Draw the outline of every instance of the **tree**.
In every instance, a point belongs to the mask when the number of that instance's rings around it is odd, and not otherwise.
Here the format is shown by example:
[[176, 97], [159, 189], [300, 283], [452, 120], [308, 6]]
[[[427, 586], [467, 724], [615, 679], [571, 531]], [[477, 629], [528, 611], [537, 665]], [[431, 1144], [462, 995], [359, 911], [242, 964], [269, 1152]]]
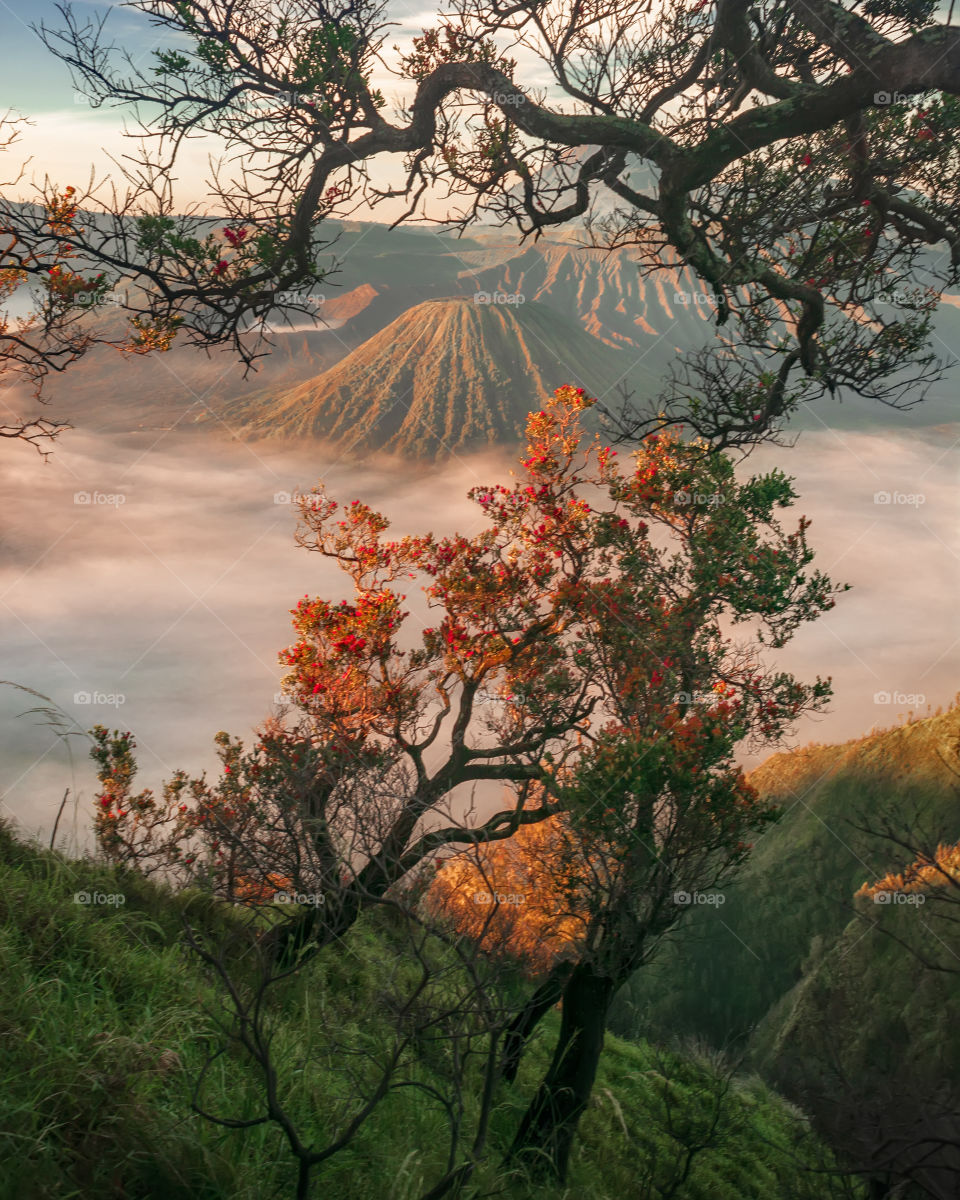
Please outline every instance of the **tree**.
[[[600, 619], [579, 630], [578, 652], [606, 686], [605, 722], [593, 722], [582, 750], [551, 788], [561, 810], [535, 848], [490, 846], [473, 886], [532, 900], [527, 922], [541, 925], [542, 948], [575, 960], [562, 986], [563, 1019], [553, 1061], [516, 1135], [514, 1157], [549, 1162], [562, 1180], [577, 1124], [590, 1096], [611, 1004], [619, 988], [654, 956], [659, 943], [695, 902], [723, 902], [714, 891], [733, 876], [751, 849], [747, 839], [776, 815], [741, 775], [732, 755], [745, 738], [756, 748], [776, 742], [801, 712], [819, 709], [829, 694], [829, 683], [804, 684], [762, 665], [763, 647], [784, 645], [799, 625], [832, 606], [832, 586], [820, 573], [807, 576], [806, 518], [793, 533], [783, 531], [774, 513], [795, 499], [789, 481], [779, 471], [737, 483], [730, 459], [666, 435], [650, 435], [637, 455], [635, 475], [625, 480], [607, 459], [601, 476], [625, 515], [607, 524], [607, 579], [592, 583], [583, 603]], [[734, 643], [725, 630], [736, 623], [750, 623], [752, 638]], [[549, 978], [536, 1005], [539, 1017], [560, 988]], [[455, 862], [439, 874], [453, 874], [462, 894], [462, 867]], [[658, 550], [658, 529], [672, 541], [670, 551]], [[518, 950], [538, 932], [526, 929]], [[580, 921], [571, 939], [570, 920]]]
[[[931, 0], [871, 0], [863, 6], [832, 0], [694, 0], [652, 8], [641, 0], [546, 3], [457, 0], [452, 16], [417, 40], [412, 54], [385, 56], [384, 7], [372, 0], [286, 5], [282, 16], [261, 0], [132, 0], [165, 40], [145, 68], [105, 39], [103, 19], [82, 19], [64, 5], [62, 28], [39, 31], [95, 105], [134, 105], [145, 140], [126, 171], [126, 192], [77, 196], [78, 203], [106, 208], [72, 244], [115, 285], [127, 288], [127, 310], [160, 338], [182, 331], [196, 346], [231, 344], [249, 365], [263, 347], [246, 335], [276, 307], [309, 312], [306, 293], [334, 266], [317, 258], [334, 247], [326, 219], [398, 193], [371, 183], [368, 166], [381, 155], [404, 155], [411, 216], [431, 189], [468, 203], [448, 216], [465, 226], [483, 211], [531, 236], [583, 216], [599, 245], [633, 245], [644, 271], [688, 263], [711, 290], [721, 332], [714, 346], [682, 358], [651, 411], [609, 414], [620, 437], [632, 439], [681, 419], [720, 447], [774, 435], [797, 404], [840, 386], [894, 405], [941, 370], [929, 339], [932, 310], [960, 269], [958, 115], [960, 32]], [[221, 164], [210, 183], [217, 219], [174, 210], [172, 182], [183, 141], [203, 132], [220, 138], [237, 169]], [[26, 246], [47, 245], [51, 236], [35, 209], [6, 203], [3, 218]], [[413, 96], [393, 123], [370, 77], [379, 66], [407, 80]], [[523, 88], [507, 44], [538, 57], [552, 80], [550, 96]], [[590, 205], [602, 188], [615, 197], [615, 213], [599, 217]]]
[[[354, 598], [337, 603], [304, 597], [292, 611], [298, 640], [282, 654], [297, 720], [267, 722], [253, 751], [221, 733], [222, 776], [214, 783], [175, 776], [159, 806], [148, 792], [132, 798], [129, 736], [93, 731], [103, 787], [97, 826], [102, 848], [121, 862], [157, 860], [229, 899], [260, 905], [272, 899], [282, 879], [300, 908], [274, 941], [284, 966], [341, 939], [363, 910], [381, 902], [443, 853], [502, 842], [527, 825], [558, 815], [556, 844], [541, 880], [565, 898], [561, 911], [581, 918], [576, 960], [563, 985], [563, 1021], [553, 1063], [516, 1136], [514, 1156], [545, 1153], [560, 1176], [595, 1075], [610, 1001], [683, 913], [680, 892], [716, 887], [745, 859], [748, 833], [771, 816], [732, 760], [743, 739], [769, 744], [801, 713], [821, 708], [830, 692], [829, 680], [804, 684], [761, 663], [763, 648], [783, 646], [798, 627], [833, 606], [836, 587], [810, 564], [806, 517], [788, 534], [774, 515], [796, 498], [788, 478], [778, 470], [738, 483], [731, 458], [674, 432], [648, 436], [625, 472], [610, 447], [583, 436], [582, 414], [596, 402], [567, 386], [530, 417], [521, 480], [470, 490], [489, 525], [473, 538], [424, 535], [386, 541], [386, 519], [356, 499], [342, 513], [320, 486], [300, 497], [301, 545], [332, 558], [352, 581]], [[406, 644], [399, 580], [419, 575], [440, 623], [422, 630], [419, 647]], [[457, 789], [484, 780], [509, 786], [513, 802], [478, 823]], [[506, 1028], [504, 1075], [545, 1002], [542, 996]], [[735, 642], [729, 631], [747, 624], [751, 638]]]
[[[35, 228], [43, 231], [42, 247], [36, 240], [29, 246], [21, 238], [15, 222], [8, 223], [0, 215], [0, 307], [0, 360], [0, 382], [5, 390], [26, 385], [35, 399], [42, 402], [42, 382], [51, 371], [62, 372], [94, 346], [96, 337], [83, 319], [87, 307], [101, 303], [106, 293], [105, 273], [88, 274], [75, 270], [75, 250], [69, 239], [84, 233], [77, 223], [77, 201], [75, 189], [69, 186], [61, 192], [49, 186], [42, 203], [32, 214]], [[0, 425], [0, 437], [32, 444], [39, 452], [65, 428], [67, 423], [42, 416], [23, 418], [5, 403], [6, 415]], [[0, 116], [0, 151], [7, 152], [17, 144], [24, 120], [7, 113]], [[16, 317], [5, 306], [13, 299], [19, 300], [30, 277], [36, 277], [32, 309]], [[17, 185], [23, 175], [22, 167], [16, 177], [0, 186]]]
[[[724, 672], [710, 681], [739, 689], [735, 703], [720, 698], [717, 717], [775, 733], [785, 707], [797, 713], [828, 694], [824, 682], [805, 688], [782, 674], [759, 674], [750, 655], [723, 652], [715, 619], [722, 609], [741, 622], [761, 613], [779, 645], [798, 623], [833, 603], [830, 580], [803, 570], [811, 558], [804, 520], [794, 534], [764, 542], [759, 530], [775, 505], [788, 503], [793, 493], [780, 472], [735, 488], [730, 461], [673, 437], [651, 440], [626, 474], [616, 466], [616, 452], [582, 436], [581, 414], [594, 404], [582, 391], [565, 386], [530, 420], [522, 477], [512, 484], [470, 490], [489, 526], [473, 538], [424, 535], [385, 541], [386, 518], [357, 500], [343, 510], [319, 487], [300, 497], [301, 544], [334, 560], [351, 581], [354, 599], [337, 603], [304, 597], [292, 611], [297, 641], [282, 654], [296, 719], [267, 725], [253, 750], [219, 734], [223, 770], [218, 781], [174, 779], [159, 807], [148, 793], [129, 802], [129, 764], [102, 762], [108, 777], [123, 776], [126, 791], [105, 790], [99, 802], [106, 849], [134, 856], [146, 836], [166, 864], [201, 871], [234, 899], [237, 880], [269, 890], [271, 877], [285, 877], [297, 890], [329, 897], [323, 928], [309, 906], [292, 917], [279, 950], [289, 954], [310, 941], [318, 948], [339, 937], [364, 908], [446, 849], [502, 840], [560, 810], [569, 771], [598, 736], [598, 722], [623, 722], [623, 691], [650, 704], [646, 729], [690, 738], [691, 748], [708, 745], [714, 720], [693, 697], [709, 666]], [[427, 601], [440, 617], [411, 647], [398, 580], [428, 578]], [[513, 795], [498, 811], [478, 821], [463, 791], [481, 781], [511, 787]], [[632, 745], [637, 731], [623, 725], [625, 744]], [[619, 738], [612, 728], [606, 737], [615, 754]], [[480, 690], [500, 703], [477, 703]]]

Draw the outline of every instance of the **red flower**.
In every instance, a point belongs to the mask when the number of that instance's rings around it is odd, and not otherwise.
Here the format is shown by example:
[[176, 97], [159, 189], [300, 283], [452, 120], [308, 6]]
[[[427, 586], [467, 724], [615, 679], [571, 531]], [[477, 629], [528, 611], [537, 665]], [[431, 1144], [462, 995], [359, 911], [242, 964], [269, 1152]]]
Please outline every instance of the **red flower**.
[[802, 165], [808, 166], [812, 164], [812, 159], [811, 154], [807, 153], [802, 156], [801, 161]]
[[229, 265], [226, 260], [220, 260], [213, 269], [213, 274], [216, 276], [220, 276], [228, 270]]

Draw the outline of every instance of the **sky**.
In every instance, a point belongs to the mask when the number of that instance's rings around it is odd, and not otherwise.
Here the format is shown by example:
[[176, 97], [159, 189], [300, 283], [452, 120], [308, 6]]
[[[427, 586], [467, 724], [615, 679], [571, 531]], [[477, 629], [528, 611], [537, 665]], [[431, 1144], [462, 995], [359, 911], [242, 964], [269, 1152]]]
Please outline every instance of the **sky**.
[[[23, 129], [14, 157], [18, 163], [32, 157], [19, 198], [29, 197], [31, 182], [42, 184], [45, 173], [62, 186], [86, 184], [93, 165], [97, 180], [120, 179], [115, 160], [130, 152], [130, 139], [124, 137], [123, 109], [91, 106], [82, 92], [74, 89], [68, 67], [51, 54], [32, 27], [63, 28], [63, 21], [52, 0], [0, 0], [0, 38], [4, 68], [0, 86], [0, 114], [10, 108], [29, 118], [33, 125]], [[127, 48], [136, 64], [146, 66], [158, 45], [154, 31], [144, 16], [114, 4], [80, 2], [73, 5], [79, 18], [94, 19], [107, 12], [108, 39]], [[181, 150], [177, 166], [177, 198], [184, 203], [205, 202], [209, 154], [222, 152], [213, 139], [196, 139]], [[423, 29], [436, 24], [436, 8], [415, 0], [390, 0], [386, 18], [395, 24], [386, 40], [385, 53], [391, 63], [397, 59], [390, 48], [397, 44], [404, 53]], [[410, 85], [384, 69], [373, 72], [372, 84], [381, 89], [390, 106], [410, 94]], [[400, 156], [391, 156], [374, 164], [375, 180], [393, 188], [402, 180]], [[353, 214], [359, 218], [390, 223], [407, 207], [400, 201], [384, 201], [372, 212], [366, 209]], [[543, 66], [527, 56], [523, 78], [530, 85], [548, 82]]]

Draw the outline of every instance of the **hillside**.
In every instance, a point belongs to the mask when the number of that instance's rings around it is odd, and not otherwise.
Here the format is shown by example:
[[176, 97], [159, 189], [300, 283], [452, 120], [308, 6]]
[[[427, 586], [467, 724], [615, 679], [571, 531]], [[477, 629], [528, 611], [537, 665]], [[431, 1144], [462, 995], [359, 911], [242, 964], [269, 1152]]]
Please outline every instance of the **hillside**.
[[[3, 1043], [0, 1100], [0, 1200], [228, 1200], [292, 1197], [296, 1172], [280, 1131], [268, 1123], [240, 1130], [215, 1127], [190, 1110], [193, 1089], [225, 1008], [214, 978], [181, 945], [183, 915], [203, 934], [237, 933], [244, 919], [236, 910], [215, 909], [196, 892], [173, 896], [154, 883], [25, 846], [0, 827], [0, 969], [17, 984], [0, 993], [0, 1037]], [[716, 1126], [708, 1104], [724, 1090], [720, 1064], [708, 1057], [659, 1052], [609, 1036], [593, 1101], [584, 1119], [567, 1189], [513, 1182], [497, 1171], [506, 1140], [546, 1064], [558, 1021], [553, 1013], [533, 1043], [517, 1080], [498, 1102], [489, 1136], [489, 1163], [476, 1177], [480, 1192], [514, 1200], [607, 1200], [614, 1195], [649, 1200], [825, 1200], [823, 1178], [802, 1171], [831, 1161], [804, 1119], [756, 1078], [735, 1078]], [[326, 1139], [353, 1114], [343, 1084], [352, 1071], [324, 1057], [325, 1039], [340, 1034], [381, 1046], [390, 1027], [377, 999], [395, 963], [389, 923], [365, 919], [349, 934], [349, 952], [306, 967], [269, 992], [268, 1006], [282, 1102], [307, 1138]], [[322, 1166], [312, 1195], [335, 1194], [343, 1200], [417, 1200], [446, 1169], [445, 1124], [431, 1096], [448, 1088], [444, 1069], [425, 1054], [410, 1084], [385, 1103], [354, 1144]], [[258, 1076], [241, 1053], [220, 1057], [201, 1094], [208, 1111], [253, 1120], [263, 1108]], [[76, 903], [83, 892], [125, 897], [123, 906]], [[704, 1142], [687, 1162], [683, 1138]], [[468, 1090], [465, 1120], [471, 1120], [476, 1098]]]
[[[956, 922], [956, 902], [928, 896], [923, 907], [865, 904], [863, 914], [848, 925], [834, 944], [807, 963], [802, 980], [766, 1015], [750, 1042], [750, 1061], [771, 1082], [811, 1115], [824, 1136], [858, 1165], [878, 1166], [881, 1178], [891, 1164], [923, 1189], [907, 1194], [954, 1200], [960, 1175], [960, 1045], [956, 1017], [960, 956], [960, 934]], [[924, 970], [912, 951], [944, 964], [944, 970]]]
[[854, 915], [853, 893], [866, 881], [884, 876], [894, 862], [889, 847], [855, 828], [890, 809], [905, 823], [940, 831], [945, 842], [960, 838], [960, 801], [953, 772], [960, 735], [960, 707], [945, 713], [877, 732], [839, 746], [813, 746], [773, 756], [749, 775], [753, 785], [782, 809], [781, 819], [762, 836], [738, 880], [725, 889], [725, 903], [717, 909], [694, 911], [651, 966], [638, 974], [623, 1000], [615, 1029], [656, 1035], [665, 1030], [706, 1036], [719, 1045], [743, 1041], [768, 1011], [801, 979], [805, 961], [831, 947]]
[[267, 391], [224, 403], [206, 421], [223, 419], [238, 437], [322, 438], [350, 458], [381, 450], [427, 460], [519, 440], [527, 413], [562, 383], [575, 383], [615, 406], [614, 385], [629, 375], [632, 357], [604, 345], [538, 304], [475, 303], [472, 297], [427, 301], [408, 311], [329, 370], [300, 385], [277, 392]]

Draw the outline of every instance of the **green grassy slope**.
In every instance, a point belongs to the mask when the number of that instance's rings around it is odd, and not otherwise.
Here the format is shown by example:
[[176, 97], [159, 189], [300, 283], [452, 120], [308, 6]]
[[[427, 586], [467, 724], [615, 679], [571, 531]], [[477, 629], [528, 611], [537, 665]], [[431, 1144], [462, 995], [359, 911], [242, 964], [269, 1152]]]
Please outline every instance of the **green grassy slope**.
[[[157, 886], [87, 863], [70, 862], [18, 843], [0, 829], [0, 1044], [0, 1200], [160, 1198], [249, 1200], [293, 1196], [294, 1172], [281, 1135], [269, 1124], [240, 1132], [215, 1128], [190, 1112], [191, 1091], [211, 1036], [210, 1011], [222, 1010], [215, 985], [177, 943], [183, 910], [199, 928], [226, 930], [243, 917], [215, 909], [200, 897], [174, 897]], [[660, 1055], [649, 1046], [610, 1039], [592, 1106], [584, 1119], [567, 1190], [507, 1183], [497, 1176], [499, 1154], [546, 1063], [556, 1023], [554, 1013], [530, 1050], [517, 1083], [503, 1092], [494, 1115], [490, 1166], [478, 1179], [480, 1193], [548, 1199], [672, 1195], [678, 1200], [818, 1200], [822, 1183], [798, 1186], [798, 1166], [821, 1154], [798, 1112], [756, 1080], [737, 1079], [712, 1141], [674, 1192], [662, 1192], [683, 1165], [668, 1127], [696, 1129], [709, 1119], [708, 1101], [719, 1078], [715, 1062], [694, 1056]], [[368, 919], [350, 933], [349, 952], [306, 969], [278, 994], [271, 1012], [284, 1098], [308, 1137], [328, 1135], [345, 1109], [341, 1075], [321, 1068], [323, 1038], [336, 1026], [377, 1040], [383, 1018], [370, 1003], [390, 952], [388, 931]], [[314, 1190], [346, 1200], [416, 1200], [442, 1172], [445, 1153], [444, 1124], [422, 1094], [408, 1089], [389, 1098], [352, 1147], [329, 1162]], [[257, 1114], [259, 1094], [253, 1073], [243, 1060], [227, 1054], [210, 1075], [204, 1097], [209, 1108], [240, 1118]], [[75, 904], [75, 892], [124, 894], [124, 906]], [[421, 1079], [432, 1079], [424, 1062]]]

